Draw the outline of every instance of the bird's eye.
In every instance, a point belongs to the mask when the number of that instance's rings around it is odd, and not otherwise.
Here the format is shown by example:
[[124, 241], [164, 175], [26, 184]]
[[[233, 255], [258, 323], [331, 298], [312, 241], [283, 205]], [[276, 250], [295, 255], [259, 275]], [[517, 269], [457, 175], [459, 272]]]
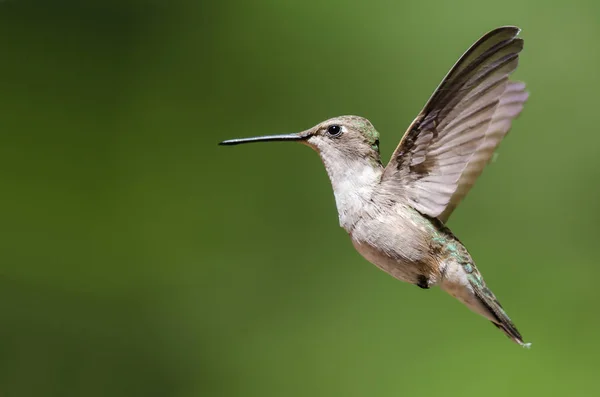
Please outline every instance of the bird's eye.
[[339, 136], [341, 134], [342, 130], [340, 126], [338, 125], [332, 125], [327, 128], [327, 132], [330, 136], [335, 137]]

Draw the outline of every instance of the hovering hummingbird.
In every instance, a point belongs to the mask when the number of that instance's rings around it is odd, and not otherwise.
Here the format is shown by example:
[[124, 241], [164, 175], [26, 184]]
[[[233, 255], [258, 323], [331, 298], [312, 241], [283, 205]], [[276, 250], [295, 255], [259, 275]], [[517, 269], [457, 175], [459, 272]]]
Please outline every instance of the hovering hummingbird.
[[379, 134], [367, 119], [356, 116], [342, 116], [330, 119], [299, 133], [228, 140], [219, 144], [226, 145], [270, 141], [298, 141], [319, 152], [332, 184], [341, 227], [347, 231], [355, 248], [363, 257], [394, 277], [424, 289], [439, 286], [474, 311], [488, 319], [516, 343], [529, 347], [482, 277], [466, 248], [445, 224], [453, 211], [468, 192], [521, 111], [528, 96], [524, 83], [509, 80], [509, 76], [517, 67], [519, 54], [523, 48], [523, 40], [517, 37], [521, 29], [507, 25], [487, 33], [469, 48], [447, 74], [404, 135], [386, 167], [381, 164], [379, 148]]

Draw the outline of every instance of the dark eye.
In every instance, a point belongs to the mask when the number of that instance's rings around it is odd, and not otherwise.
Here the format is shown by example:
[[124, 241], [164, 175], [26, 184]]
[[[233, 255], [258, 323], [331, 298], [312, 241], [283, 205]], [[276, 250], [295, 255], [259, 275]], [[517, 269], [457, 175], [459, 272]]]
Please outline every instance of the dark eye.
[[341, 127], [338, 125], [332, 125], [327, 128], [327, 132], [330, 136], [335, 137], [340, 135], [342, 131]]

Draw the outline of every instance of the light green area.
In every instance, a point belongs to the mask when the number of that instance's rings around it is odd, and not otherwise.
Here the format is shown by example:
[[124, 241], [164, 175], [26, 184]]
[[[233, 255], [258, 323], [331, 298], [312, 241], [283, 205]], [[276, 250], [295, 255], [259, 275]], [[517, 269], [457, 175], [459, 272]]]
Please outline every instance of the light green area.
[[464, 270], [468, 273], [471, 273], [473, 270], [473, 268], [471, 264], [467, 263], [463, 265]]
[[365, 130], [365, 134], [367, 138], [368, 138], [370, 143], [376, 146], [375, 144], [380, 138], [379, 132], [372, 126], [368, 126]]
[[372, 146], [373, 149], [378, 151], [379, 149], [377, 142], [379, 140], [380, 136], [379, 132], [375, 129], [373, 125], [367, 122], [362, 119], [358, 119], [360, 120], [355, 121], [356, 127], [361, 131], [363, 135], [368, 141]]
[[[600, 3], [588, 0], [483, 2], [472, 0], [412, 2], [282, 1], [16, 1], [0, 1], [0, 315], [0, 395], [5, 396], [110, 397], [357, 396], [600, 396], [600, 325], [599, 308], [600, 136], [596, 114], [600, 89]], [[484, 32], [507, 22], [521, 26], [525, 47], [516, 78], [527, 82], [532, 97], [493, 162], [451, 218], [449, 225], [468, 249], [488, 284], [533, 349], [526, 351], [510, 341], [501, 332], [438, 289], [424, 290], [395, 280], [362, 259], [339, 227], [329, 180], [316, 154], [301, 144], [276, 143], [229, 147], [216, 146], [223, 139], [300, 131], [337, 115], [356, 114], [370, 119], [381, 134], [382, 159], [388, 159], [405, 130], [459, 55]]]

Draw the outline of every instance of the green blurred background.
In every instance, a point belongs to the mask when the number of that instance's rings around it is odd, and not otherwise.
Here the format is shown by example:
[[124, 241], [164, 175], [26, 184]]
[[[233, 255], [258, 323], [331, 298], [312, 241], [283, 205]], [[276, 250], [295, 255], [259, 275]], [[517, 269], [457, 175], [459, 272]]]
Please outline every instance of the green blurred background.
[[[600, 83], [600, 3], [591, 0], [482, 2], [477, 0], [403, 2], [289, 1], [6, 1], [0, 3], [0, 396], [333, 396], [598, 395], [600, 388], [598, 223], [600, 219], [600, 135], [597, 124]], [[405, 129], [458, 56], [482, 34], [503, 23], [520, 25], [526, 44], [516, 78], [527, 81], [531, 99], [491, 165], [449, 222], [532, 347], [527, 352], [439, 289], [427, 291], [395, 280], [359, 257], [339, 224], [329, 181], [316, 154], [299, 144], [269, 144], [227, 148], [215, 145], [223, 139], [303, 130], [329, 117], [352, 113], [368, 117], [382, 133], [382, 157], [388, 158]]]

